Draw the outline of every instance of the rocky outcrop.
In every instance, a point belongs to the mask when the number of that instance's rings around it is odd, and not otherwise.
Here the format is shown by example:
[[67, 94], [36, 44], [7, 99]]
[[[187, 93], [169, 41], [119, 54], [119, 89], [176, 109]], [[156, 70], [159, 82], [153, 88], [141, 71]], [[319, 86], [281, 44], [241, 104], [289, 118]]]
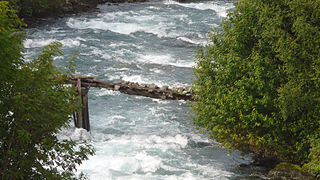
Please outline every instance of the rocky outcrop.
[[268, 176], [270, 179], [275, 180], [313, 180], [316, 178], [310, 174], [306, 172], [301, 168], [297, 165], [292, 164], [288, 163], [280, 163], [273, 169], [269, 171]]

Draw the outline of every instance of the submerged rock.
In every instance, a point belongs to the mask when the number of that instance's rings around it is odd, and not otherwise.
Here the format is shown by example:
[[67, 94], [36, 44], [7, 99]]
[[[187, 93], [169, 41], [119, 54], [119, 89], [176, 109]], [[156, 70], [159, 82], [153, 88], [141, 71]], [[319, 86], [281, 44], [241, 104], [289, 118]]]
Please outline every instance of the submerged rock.
[[292, 164], [288, 163], [280, 163], [273, 169], [269, 171], [268, 176], [270, 179], [275, 180], [313, 180], [316, 178], [306, 172], [301, 168], [297, 165]]

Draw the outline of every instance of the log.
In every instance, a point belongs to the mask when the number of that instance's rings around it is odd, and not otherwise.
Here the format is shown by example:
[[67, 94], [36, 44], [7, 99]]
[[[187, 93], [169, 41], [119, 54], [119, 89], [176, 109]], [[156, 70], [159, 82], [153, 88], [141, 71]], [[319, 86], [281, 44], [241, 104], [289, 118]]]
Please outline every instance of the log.
[[108, 82], [99, 80], [92, 77], [70, 77], [70, 82], [68, 82], [76, 85], [79, 78], [81, 81], [81, 86], [84, 87], [95, 87], [109, 89], [107, 90], [119, 91], [126, 94], [133, 95], [143, 96], [153, 98], [159, 99], [176, 100], [181, 100], [192, 101], [194, 100], [192, 96], [192, 90], [189, 88], [180, 87], [176, 88], [177, 87], [170, 88], [167, 86], [159, 87], [154, 84], [141, 84], [125, 81], [120, 81]]

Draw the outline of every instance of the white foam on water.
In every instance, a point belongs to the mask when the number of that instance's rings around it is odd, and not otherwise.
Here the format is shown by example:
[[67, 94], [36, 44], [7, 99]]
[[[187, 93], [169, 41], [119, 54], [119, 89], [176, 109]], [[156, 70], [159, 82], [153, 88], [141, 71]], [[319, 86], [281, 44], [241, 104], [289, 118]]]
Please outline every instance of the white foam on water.
[[115, 11], [117, 12], [112, 12], [102, 13], [98, 14], [98, 17], [102, 19], [111, 20], [109, 19], [113, 20], [116, 19], [120, 17], [125, 17], [130, 16], [137, 15], [139, 14], [133, 11]]
[[116, 49], [120, 47], [132, 47], [132, 46], [139, 49], [145, 48], [144, 47], [137, 44], [128, 43], [122, 42], [118, 42], [116, 43], [112, 43], [106, 47], [110, 48], [114, 48]]
[[162, 137], [155, 135], [150, 136], [149, 140], [153, 143], [162, 145], [163, 144], [172, 145], [179, 148], [185, 148], [188, 143], [188, 138], [185, 136], [178, 134], [176, 136], [172, 136]]
[[185, 37], [179, 37], [176, 39], [192, 44], [199, 45], [203, 46], [207, 44], [207, 42], [202, 39], [192, 39]]
[[80, 39], [70, 39], [70, 38], [59, 40], [50, 38], [48, 39], [41, 38], [43, 39], [26, 39], [23, 43], [24, 47], [27, 48], [36, 48], [46, 46], [56, 41], [62, 43], [62, 46], [67, 47], [75, 47], [80, 46]]
[[92, 138], [89, 131], [86, 130], [82, 128], [76, 128], [72, 129], [68, 128], [63, 128], [57, 135], [58, 139], [61, 140], [65, 140], [82, 141], [91, 140]]
[[92, 46], [91, 49], [93, 49], [91, 52], [91, 54], [96, 55], [101, 55], [99, 56], [103, 55], [103, 54], [102, 50], [101, 50], [97, 48]]
[[90, 73], [83, 73], [79, 74], [81, 73], [77, 73], [75, 74], [83, 76], [96, 77], [97, 75], [98, 74]]
[[139, 83], [143, 83], [147, 81], [149, 81], [140, 75], [135, 75], [131, 76], [123, 75], [121, 79], [125, 81], [135, 82]]
[[149, 63], [160, 64], [167, 65], [172, 64], [174, 60], [172, 56], [168, 54], [164, 55], [146, 54], [148, 55], [139, 55], [141, 56], [136, 59], [138, 60], [145, 63]]
[[107, 60], [112, 58], [112, 56], [106, 53], [105, 52], [102, 56], [103, 59]]
[[60, 33], [65, 32], [65, 31], [58, 28], [52, 28], [51, 30], [47, 31], [47, 33], [52, 34]]
[[[187, 147], [188, 137], [178, 134], [174, 136], [164, 136], [164, 137], [156, 135], [126, 135], [111, 138], [107, 141], [101, 142], [95, 142], [94, 145], [96, 148], [96, 155], [90, 156], [88, 161], [86, 161], [76, 169], [89, 174], [91, 180], [108, 179], [171, 179], [175, 180], [182, 179], [213, 179], [211, 178], [222, 180], [229, 178], [233, 174], [224, 170], [218, 165], [202, 165], [195, 162], [191, 159], [185, 157], [184, 153], [175, 155], [177, 159], [182, 165], [168, 164], [171, 161], [172, 151], [182, 152], [181, 149]], [[156, 172], [161, 169], [171, 172], [179, 172], [181, 173], [163, 175]], [[154, 155], [155, 150], [157, 151], [162, 150], [161, 151]], [[158, 153], [166, 154], [168, 155], [162, 156]]]
[[[88, 172], [92, 179], [100, 179], [104, 178], [113, 177], [113, 172], [123, 173], [123, 175], [127, 175], [126, 178], [132, 178], [137, 172], [146, 174], [156, 172], [159, 168], [163, 166], [162, 159], [158, 156], [152, 155], [147, 153], [148, 149], [160, 148], [164, 151], [169, 148], [173, 149], [177, 149], [185, 147], [187, 143], [187, 138], [181, 135], [162, 137], [154, 135], [150, 136], [144, 135], [124, 135], [120, 137], [116, 137], [105, 142], [98, 142], [94, 144], [97, 150], [96, 155], [89, 157], [89, 161], [85, 161], [77, 170]], [[120, 175], [117, 179], [122, 179]]]
[[160, 150], [165, 151], [169, 149], [179, 149], [184, 148], [186, 147], [188, 143], [188, 139], [185, 135], [178, 134], [174, 136], [169, 136], [149, 135], [124, 135], [120, 137], [113, 139], [110, 140], [109, 143], [113, 143], [118, 144], [125, 147], [127, 146], [130, 147], [133, 145], [135, 145], [131, 148], [147, 148], [147, 149], [151, 148], [155, 148]]
[[178, 87], [189, 87], [190, 85], [186, 83], [176, 82], [162, 81], [155, 81], [154, 79], [150, 79], [147, 77], [145, 77], [146, 75], [145, 76], [140, 74], [134, 75], [128, 75], [124, 74], [118, 75], [112, 75], [106, 74], [106, 77], [108, 77], [108, 80], [112, 81], [115, 80], [120, 80], [133, 82], [141, 84], [154, 84], [158, 86], [159, 87], [165, 86], [169, 86], [169, 88]]
[[94, 180], [117, 179], [139, 179], [144, 178], [149, 176], [147, 175], [136, 175], [142, 172], [148, 174], [156, 171], [161, 165], [161, 159], [151, 156], [145, 154], [147, 153], [139, 153], [135, 155], [133, 154], [120, 155], [116, 156], [108, 155], [103, 158], [106, 160], [102, 160], [99, 156], [89, 158], [93, 160], [84, 162], [84, 164], [79, 167], [78, 170], [90, 172], [90, 179]]
[[203, 3], [180, 3], [173, 0], [168, 0], [164, 3], [169, 4], [173, 4], [188, 8], [196, 9], [201, 10], [212, 10], [216, 12], [220, 17], [227, 17], [227, 10], [228, 10], [234, 7], [233, 3], [226, 3], [223, 5], [218, 4], [213, 1], [211, 1]]
[[107, 79], [110, 81], [117, 80], [121, 79], [121, 76], [116, 74], [107, 74], [103, 75], [108, 78]]
[[142, 75], [121, 75], [121, 80], [127, 81], [134, 82], [141, 84], [143, 83], [147, 84], [151, 84], [153, 83], [159, 86], [162, 84], [158, 82], [156, 83], [155, 83], [151, 80], [147, 78]]
[[159, 69], [155, 68], [151, 69], [148, 69], [151, 71], [159, 74], [163, 73], [163, 71]]
[[161, 86], [167, 85], [168, 82], [156, 81], [152, 79], [150, 79], [144, 76], [139, 74], [140, 75], [123, 75], [119, 76], [121, 77], [120, 79], [124, 81], [128, 81], [137, 83], [142, 84], [142, 83], [147, 84], [154, 84], [158, 86], [159, 87], [163, 87]]
[[92, 29], [107, 30], [121, 34], [129, 35], [130, 34], [139, 31], [141, 31], [146, 28], [138, 25], [139, 24], [131, 23], [126, 23], [116, 22], [112, 23], [106, 22], [100, 19], [93, 19], [88, 21], [86, 20], [82, 21], [70, 18], [67, 23], [68, 26], [72, 28], [79, 29]]
[[152, 99], [153, 102], [157, 102], [159, 104], [169, 104], [172, 103], [168, 100], [156, 99]]
[[162, 8], [154, 6], [150, 6], [148, 7], [147, 8], [147, 9], [156, 10], [160, 10]]
[[80, 46], [80, 41], [79, 40], [69, 39], [62, 39], [64, 40], [59, 40], [59, 42], [61, 42], [63, 46], [70, 47], [75, 47]]
[[157, 64], [166, 65], [170, 65], [178, 67], [192, 67], [196, 64], [193, 61], [187, 62], [179, 60], [174, 59], [170, 54], [164, 54], [166, 55], [160, 54], [148, 54], [144, 55], [140, 55], [137, 57], [137, 61], [138, 61], [146, 63]]
[[112, 58], [112, 56], [107, 53], [109, 52], [105, 52], [98, 48], [93, 46], [90, 47], [91, 51], [88, 53], [83, 54], [86, 55], [93, 55], [98, 56], [103, 59], [107, 60]]
[[169, 86], [169, 88], [178, 87], [189, 87], [190, 85], [190, 84], [178, 82], [175, 82], [175, 83]]
[[124, 22], [120, 22], [119, 20], [111, 21], [105, 18], [103, 19], [94, 19], [86, 20], [70, 18], [67, 22], [67, 24], [70, 28], [79, 29], [92, 29], [110, 31], [121, 34], [128, 35], [139, 31], [156, 35], [161, 38], [164, 37], [175, 37], [180, 34], [173, 32], [167, 32], [169, 26], [173, 26], [173, 23], [165, 23], [161, 22], [157, 23], [150, 23], [154, 21], [159, 21], [158, 16], [143, 16], [142, 18], [139, 16], [129, 16], [127, 17], [122, 17], [127, 20]]
[[154, 156], [149, 156], [145, 154], [147, 153], [138, 153], [138, 154], [134, 156], [134, 159], [138, 161], [140, 165], [139, 169], [140, 168], [143, 172], [155, 172], [162, 164], [162, 163], [161, 159]]
[[95, 95], [98, 96], [114, 96], [122, 94], [118, 91], [114, 91], [105, 89], [99, 89], [96, 93], [95, 91]]
[[55, 41], [57, 40], [55, 39], [26, 39], [23, 43], [23, 44], [25, 48], [29, 48], [42, 47], [50, 44]]

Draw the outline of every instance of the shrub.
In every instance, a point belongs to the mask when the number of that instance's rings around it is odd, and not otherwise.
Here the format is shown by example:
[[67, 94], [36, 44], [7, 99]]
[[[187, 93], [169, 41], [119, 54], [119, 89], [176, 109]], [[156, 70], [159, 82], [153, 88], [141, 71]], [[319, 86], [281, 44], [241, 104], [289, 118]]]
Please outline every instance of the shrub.
[[308, 170], [315, 174], [320, 174], [320, 138], [311, 138], [311, 147], [309, 157], [309, 161], [305, 166]]
[[0, 1], [0, 107], [0, 179], [75, 179], [74, 171], [77, 165], [94, 153], [91, 145], [77, 145], [75, 142], [67, 140], [63, 141], [58, 140], [56, 134], [61, 128], [69, 125], [70, 121], [70, 115], [79, 108], [75, 97], [76, 95], [74, 88], [66, 86], [61, 82], [66, 82], [66, 78], [67, 74], [53, 65], [53, 57], [61, 54], [60, 48], [62, 44], [54, 43], [45, 47], [38, 57], [28, 62], [24, 62], [22, 53], [23, 49], [22, 42], [24, 33], [20, 33], [22, 24], [13, 10], [9, 7], [8, 2]]
[[194, 124], [207, 130], [213, 137], [224, 145], [246, 151], [252, 151], [265, 156], [274, 157], [284, 160], [295, 162], [302, 162], [308, 158], [310, 144], [309, 137], [315, 134], [319, 130], [320, 104], [320, 10], [320, 0], [240, 0], [235, 3], [236, 8], [231, 12], [219, 28], [213, 29], [210, 33], [210, 41], [205, 48], [200, 49], [196, 57], [195, 78], [193, 86], [197, 100], [192, 108], [194, 113]]

